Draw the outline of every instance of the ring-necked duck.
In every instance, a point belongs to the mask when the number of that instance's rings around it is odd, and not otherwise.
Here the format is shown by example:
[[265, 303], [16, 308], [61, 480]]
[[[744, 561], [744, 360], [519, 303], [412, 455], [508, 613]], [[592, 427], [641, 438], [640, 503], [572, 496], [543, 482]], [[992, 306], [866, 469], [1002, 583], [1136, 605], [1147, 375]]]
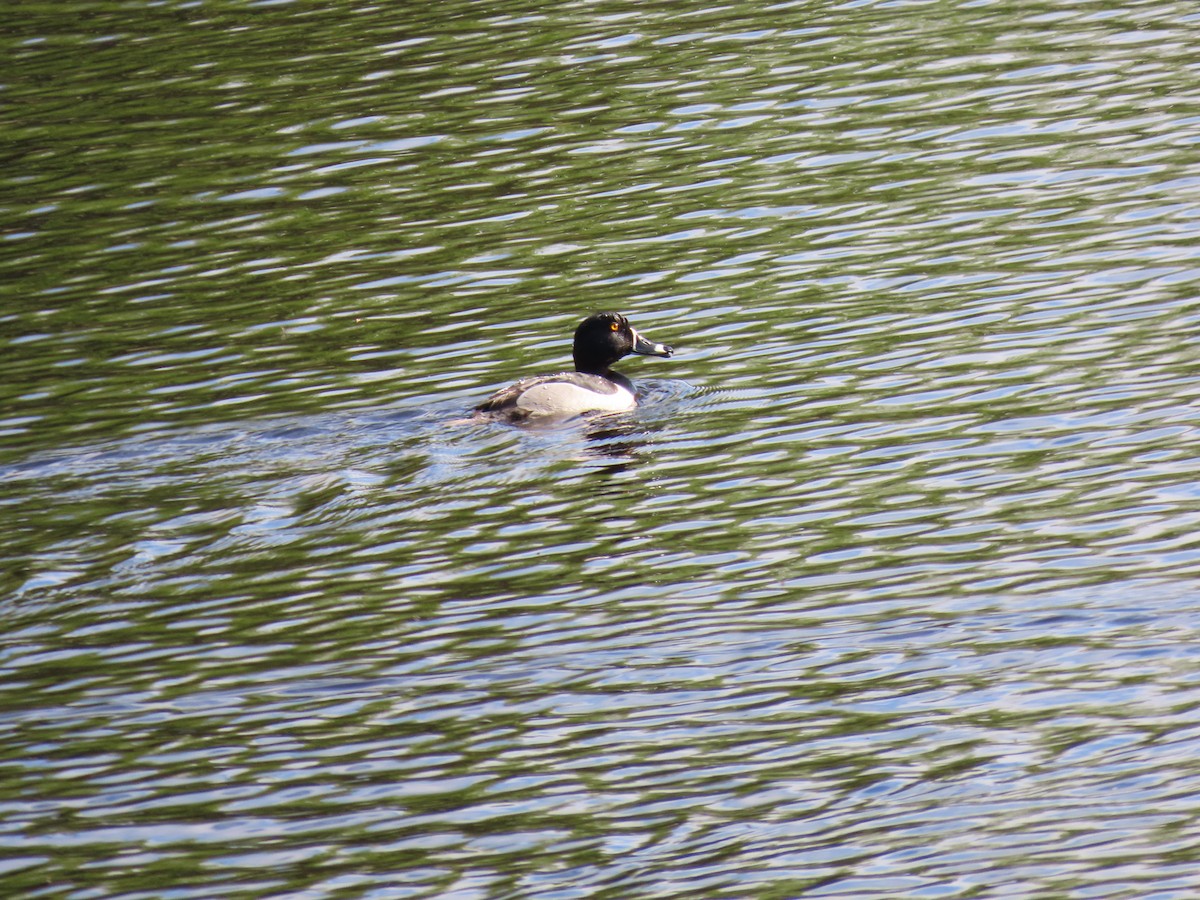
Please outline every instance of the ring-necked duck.
[[476, 408], [476, 412], [520, 421], [533, 417], [567, 417], [595, 411], [616, 412], [629, 410], [637, 405], [631, 380], [609, 368], [613, 363], [630, 353], [670, 358], [674, 351], [671, 347], [650, 341], [638, 333], [622, 314], [606, 312], [589, 316], [579, 325], [574, 334], [573, 355], [576, 371], [524, 379], [498, 392]]

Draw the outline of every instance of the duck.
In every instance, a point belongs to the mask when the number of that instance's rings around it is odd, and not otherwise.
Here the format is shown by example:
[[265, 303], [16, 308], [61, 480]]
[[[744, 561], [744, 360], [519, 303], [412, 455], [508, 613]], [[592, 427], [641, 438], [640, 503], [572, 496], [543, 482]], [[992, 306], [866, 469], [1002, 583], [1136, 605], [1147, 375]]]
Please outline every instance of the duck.
[[598, 412], [611, 413], [628, 411], [638, 406], [632, 382], [625, 376], [611, 369], [612, 365], [630, 353], [667, 358], [674, 354], [673, 347], [648, 340], [638, 332], [624, 315], [614, 312], [602, 312], [587, 316], [576, 329], [573, 340], [574, 371], [523, 379], [497, 392], [474, 409], [477, 415], [520, 422], [532, 419], [567, 418]]

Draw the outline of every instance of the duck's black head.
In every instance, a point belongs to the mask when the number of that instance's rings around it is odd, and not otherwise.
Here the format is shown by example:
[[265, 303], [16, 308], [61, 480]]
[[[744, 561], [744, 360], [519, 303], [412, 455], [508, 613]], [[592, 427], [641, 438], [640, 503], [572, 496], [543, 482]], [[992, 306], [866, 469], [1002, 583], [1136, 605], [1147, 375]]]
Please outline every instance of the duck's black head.
[[632, 327], [626, 317], [618, 313], [606, 312], [590, 316], [579, 325], [574, 334], [573, 355], [576, 371], [602, 375], [617, 361], [630, 353], [666, 357], [670, 357], [674, 351], [671, 347], [647, 340]]

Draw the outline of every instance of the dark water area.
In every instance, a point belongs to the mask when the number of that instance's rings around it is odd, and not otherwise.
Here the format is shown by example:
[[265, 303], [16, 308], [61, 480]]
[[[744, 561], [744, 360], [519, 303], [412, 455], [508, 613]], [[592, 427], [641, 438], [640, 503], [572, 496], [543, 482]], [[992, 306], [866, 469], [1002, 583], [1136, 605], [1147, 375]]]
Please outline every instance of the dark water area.
[[[0, 129], [7, 152], [0, 193], [0, 877], [8, 897], [428, 897], [432, 898], [1193, 897], [1200, 895], [1200, 319], [1199, 12], [1190, 2], [468, 4], [77, 2], [14, 5], [0, 37]], [[569, 366], [571, 331], [585, 314], [617, 309], [676, 356], [622, 362], [642, 401], [634, 412], [521, 428], [470, 419], [470, 408], [506, 383]]]

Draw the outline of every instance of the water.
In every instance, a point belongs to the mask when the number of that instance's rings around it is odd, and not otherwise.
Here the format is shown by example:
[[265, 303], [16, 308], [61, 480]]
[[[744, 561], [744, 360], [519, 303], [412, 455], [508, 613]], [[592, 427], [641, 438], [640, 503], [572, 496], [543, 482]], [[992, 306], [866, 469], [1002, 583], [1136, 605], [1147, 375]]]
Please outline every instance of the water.
[[[1198, 15], [1190, 3], [533, 4], [412, 6], [170, 3], [93, 5], [69, 1], [13, 11], [3, 37], [6, 144], [0, 260], [0, 551], [0, 868], [8, 895], [26, 897], [1194, 897], [1200, 890], [1200, 538], [1196, 371], [1200, 229]], [[567, 364], [571, 329], [585, 313], [613, 308], [678, 355], [625, 362], [644, 400], [630, 415], [530, 430], [469, 421], [465, 412], [500, 385]]]

